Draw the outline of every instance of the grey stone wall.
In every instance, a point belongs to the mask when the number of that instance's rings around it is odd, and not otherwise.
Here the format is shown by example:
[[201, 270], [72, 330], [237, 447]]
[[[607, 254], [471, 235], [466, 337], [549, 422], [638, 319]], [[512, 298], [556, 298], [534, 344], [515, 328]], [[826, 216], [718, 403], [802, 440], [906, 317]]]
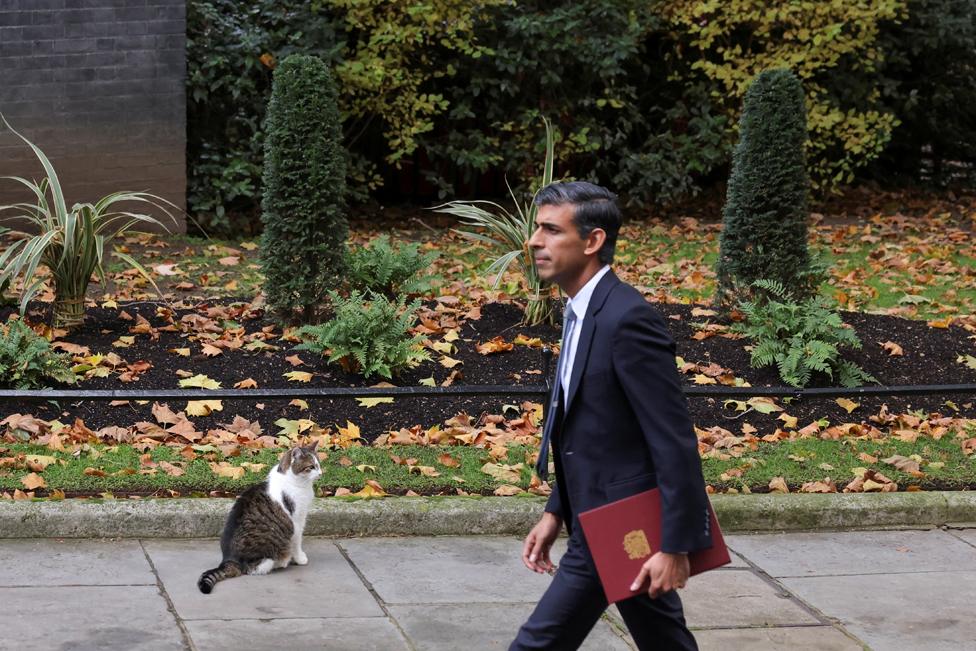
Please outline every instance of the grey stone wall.
[[[186, 184], [185, 165], [185, 13], [185, 0], [0, 0], [0, 111], [12, 126], [40, 147], [54, 163], [68, 203], [92, 201], [117, 190], [150, 191], [185, 209]], [[0, 124], [0, 176], [13, 175], [41, 179], [43, 172], [29, 148]], [[0, 181], [0, 205], [28, 199], [11, 181]], [[175, 230], [185, 230], [182, 214]]]

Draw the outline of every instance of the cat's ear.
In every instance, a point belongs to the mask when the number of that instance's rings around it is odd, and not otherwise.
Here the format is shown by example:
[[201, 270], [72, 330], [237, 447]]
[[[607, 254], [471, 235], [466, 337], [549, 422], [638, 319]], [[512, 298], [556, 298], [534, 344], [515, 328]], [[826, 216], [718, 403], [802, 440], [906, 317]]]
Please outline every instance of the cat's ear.
[[320, 440], [317, 439], [313, 440], [312, 444], [308, 446], [305, 446], [307, 450], [314, 454], [316, 451], [319, 441]]
[[287, 473], [291, 465], [292, 459], [292, 450], [288, 449], [282, 456], [279, 462], [278, 467], [278, 472], [285, 474]]

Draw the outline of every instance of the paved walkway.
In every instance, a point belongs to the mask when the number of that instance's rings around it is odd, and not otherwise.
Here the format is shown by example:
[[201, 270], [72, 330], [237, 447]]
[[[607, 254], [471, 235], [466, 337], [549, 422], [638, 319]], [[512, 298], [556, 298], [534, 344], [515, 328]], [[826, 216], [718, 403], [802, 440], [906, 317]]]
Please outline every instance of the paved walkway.
[[[211, 595], [201, 595], [195, 585], [200, 572], [217, 564], [219, 554], [216, 540], [0, 540], [0, 648], [24, 650], [210, 650], [321, 649], [344, 651], [403, 649], [465, 651], [504, 649], [551, 579], [525, 571], [519, 559], [520, 540], [506, 536], [309, 539], [305, 547], [311, 563], [260, 577], [243, 577], [219, 583]], [[703, 651], [727, 649], [812, 651], [976, 649], [976, 624], [971, 607], [976, 601], [976, 529], [949, 530], [731, 535], [726, 538], [735, 559], [733, 565], [693, 579], [682, 593], [687, 616]], [[584, 649], [607, 650], [634, 648], [614, 609], [609, 611], [588, 639]]]

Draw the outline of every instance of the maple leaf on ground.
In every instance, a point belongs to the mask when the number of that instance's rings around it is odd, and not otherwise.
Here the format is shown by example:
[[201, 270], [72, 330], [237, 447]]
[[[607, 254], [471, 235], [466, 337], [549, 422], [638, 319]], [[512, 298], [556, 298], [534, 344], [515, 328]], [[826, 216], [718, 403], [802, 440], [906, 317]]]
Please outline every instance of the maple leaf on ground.
[[521, 463], [513, 465], [498, 464], [488, 462], [481, 467], [481, 471], [504, 483], [516, 483], [521, 480], [520, 469], [525, 465]]
[[514, 349], [514, 344], [505, 342], [503, 338], [498, 336], [483, 344], [476, 344], [475, 349], [482, 355], [486, 355], [510, 351]]
[[844, 409], [850, 414], [854, 410], [860, 406], [860, 403], [858, 403], [846, 398], [837, 398], [834, 402]]
[[307, 383], [311, 381], [313, 374], [308, 372], [296, 371], [293, 371], [282, 374], [290, 381], [293, 381]]
[[[375, 480], [370, 479], [366, 481], [364, 487], [359, 491], [350, 495], [364, 499], [379, 498], [387, 496], [386, 492], [380, 484]], [[338, 489], [335, 495], [339, 495]]]
[[234, 387], [240, 389], [248, 389], [257, 388], [258, 384], [255, 380], [251, 378], [246, 379], [241, 381], [234, 384]]
[[209, 464], [214, 474], [221, 477], [227, 477], [233, 479], [241, 479], [245, 476], [246, 469], [240, 466], [235, 466], [227, 462], [210, 462]]
[[346, 448], [358, 444], [361, 439], [361, 435], [360, 428], [349, 420], [346, 427], [337, 426], [338, 435], [332, 437], [332, 444], [341, 448]]
[[514, 345], [522, 345], [534, 348], [540, 348], [544, 346], [544, 342], [538, 337], [530, 338], [522, 334], [516, 336], [513, 342]]
[[182, 467], [178, 466], [166, 461], [160, 461], [157, 466], [161, 469], [167, 474], [174, 477], [178, 477], [182, 476], [185, 472]]
[[827, 477], [824, 481], [805, 482], [801, 487], [800, 492], [807, 493], [838, 493], [836, 484]]
[[132, 439], [132, 433], [130, 429], [117, 426], [108, 426], [98, 430], [96, 433], [98, 437], [104, 440], [110, 439], [115, 442], [120, 443], [129, 443]]
[[248, 434], [256, 437], [262, 435], [262, 428], [258, 422], [252, 422], [236, 414], [231, 424], [221, 424], [225, 429], [236, 434]]
[[29, 490], [34, 490], [38, 488], [43, 488], [47, 487], [46, 480], [35, 472], [31, 472], [20, 479], [21, 483]]
[[86, 346], [83, 346], [62, 341], [56, 341], [51, 344], [51, 348], [59, 349], [72, 355], [86, 356], [91, 354], [90, 348]]
[[768, 486], [771, 492], [776, 493], [790, 493], [789, 489], [784, 478], [780, 476], [776, 476], [770, 481]]
[[203, 343], [201, 347], [203, 354], [209, 357], [215, 357], [223, 354], [222, 349], [218, 347], [208, 343]]
[[295, 367], [302, 365], [304, 365], [304, 361], [297, 355], [291, 355], [293, 356], [286, 357], [285, 360]]
[[523, 489], [513, 485], [507, 484], [497, 487], [493, 493], [493, 494], [497, 496], [512, 496], [520, 494], [524, 492]]
[[223, 411], [222, 400], [200, 400], [198, 401], [188, 401], [185, 409], [186, 415], [199, 416], [207, 416], [216, 411]]
[[448, 453], [443, 453], [437, 457], [438, 463], [447, 467], [455, 468], [461, 466], [460, 462]]
[[176, 270], [177, 264], [161, 264], [153, 267], [152, 268], [158, 275], [163, 276], [175, 276], [180, 274], [180, 271]]
[[882, 460], [883, 463], [893, 466], [898, 470], [908, 473], [920, 472], [920, 463], [918, 460], [900, 455], [894, 455]]
[[197, 374], [179, 381], [179, 386], [182, 388], [192, 388], [217, 389], [221, 388], [220, 382], [210, 379], [207, 375]]
[[162, 405], [154, 401], [151, 411], [152, 415], [160, 424], [169, 425], [174, 424], [180, 420], [180, 417], [170, 409], [166, 403], [162, 404]]
[[166, 432], [180, 436], [191, 442], [204, 438], [202, 432], [197, 431], [193, 423], [181, 414], [179, 420], [170, 427], [166, 429]]
[[879, 342], [883, 349], [889, 351], [889, 356], [903, 356], [903, 350], [901, 346], [894, 342], [890, 341], [884, 342]]
[[373, 407], [379, 404], [394, 403], [394, 399], [391, 395], [386, 397], [356, 397], [355, 400], [357, 400], [360, 406], [367, 408]]

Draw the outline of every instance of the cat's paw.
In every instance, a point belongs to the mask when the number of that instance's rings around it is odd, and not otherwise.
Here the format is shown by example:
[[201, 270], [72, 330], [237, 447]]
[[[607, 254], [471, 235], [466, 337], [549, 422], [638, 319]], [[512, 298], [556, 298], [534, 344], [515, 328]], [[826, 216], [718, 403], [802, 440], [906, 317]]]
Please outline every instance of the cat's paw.
[[307, 565], [308, 561], [308, 557], [304, 552], [299, 550], [293, 555], [292, 561], [296, 564], [302, 566]]
[[275, 561], [273, 569], [285, 568], [289, 565], [291, 561], [291, 557], [286, 557]]
[[269, 558], [266, 558], [251, 568], [248, 574], [255, 575], [267, 575], [274, 567], [275, 561]]

